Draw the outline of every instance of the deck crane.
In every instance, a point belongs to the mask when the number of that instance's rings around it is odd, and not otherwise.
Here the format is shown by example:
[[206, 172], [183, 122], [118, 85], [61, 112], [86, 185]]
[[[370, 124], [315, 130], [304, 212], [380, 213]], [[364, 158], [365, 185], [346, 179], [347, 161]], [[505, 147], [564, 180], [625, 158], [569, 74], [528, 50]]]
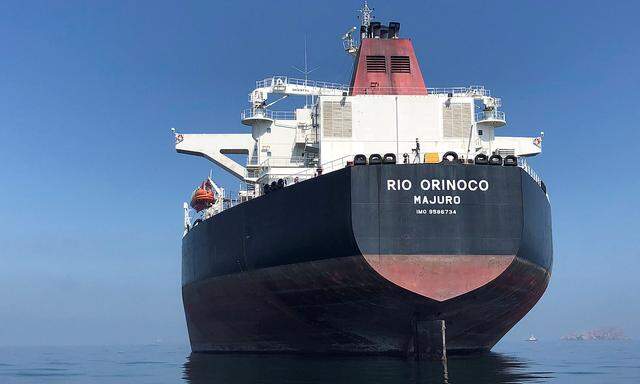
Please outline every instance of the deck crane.
[[302, 79], [291, 78], [284, 76], [275, 76], [262, 80], [256, 81], [256, 87], [249, 95], [249, 100], [254, 110], [264, 110], [269, 94], [280, 94], [287, 97], [292, 95], [299, 96], [341, 96], [349, 91], [348, 86], [342, 84]]

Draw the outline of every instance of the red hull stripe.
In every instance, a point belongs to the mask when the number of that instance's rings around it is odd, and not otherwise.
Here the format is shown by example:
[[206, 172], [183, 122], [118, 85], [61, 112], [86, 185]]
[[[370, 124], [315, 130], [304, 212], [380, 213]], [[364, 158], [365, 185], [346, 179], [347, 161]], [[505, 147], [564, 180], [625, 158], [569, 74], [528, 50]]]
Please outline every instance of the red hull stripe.
[[401, 287], [429, 298], [442, 302], [464, 294], [479, 288], [491, 282], [503, 273], [515, 259], [515, 255], [365, 255], [365, 259], [376, 272], [389, 281]]

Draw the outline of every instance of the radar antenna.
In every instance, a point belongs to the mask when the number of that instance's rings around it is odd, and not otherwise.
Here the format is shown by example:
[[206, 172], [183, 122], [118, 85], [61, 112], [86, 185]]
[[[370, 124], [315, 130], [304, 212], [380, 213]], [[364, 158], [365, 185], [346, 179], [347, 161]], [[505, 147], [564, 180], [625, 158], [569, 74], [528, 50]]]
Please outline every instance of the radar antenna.
[[[361, 20], [360, 35], [360, 40], [367, 36], [367, 30], [371, 24], [371, 20], [376, 17], [372, 15], [374, 8], [369, 8], [367, 1], [365, 0], [362, 8], [357, 11], [362, 14], [357, 17]], [[342, 37], [343, 45], [344, 50], [349, 54], [355, 57], [359, 46], [359, 42], [354, 39], [353, 33], [359, 29], [355, 27], [352, 27], [346, 31]]]
[[357, 46], [354, 39], [353, 34], [357, 29], [356, 27], [353, 27], [348, 30], [347, 31], [342, 37], [344, 50], [348, 53], [348, 54], [356, 56], [355, 55], [357, 51]]

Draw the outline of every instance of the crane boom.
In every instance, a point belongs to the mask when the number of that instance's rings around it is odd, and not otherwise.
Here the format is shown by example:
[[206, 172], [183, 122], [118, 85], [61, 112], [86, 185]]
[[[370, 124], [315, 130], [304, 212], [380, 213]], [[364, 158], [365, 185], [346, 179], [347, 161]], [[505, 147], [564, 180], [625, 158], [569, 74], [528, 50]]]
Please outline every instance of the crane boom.
[[254, 108], [259, 108], [264, 106], [269, 94], [277, 94], [303, 96], [340, 96], [349, 91], [349, 87], [343, 84], [292, 78], [284, 76], [273, 76], [273, 77], [262, 80], [256, 82], [256, 87], [249, 95], [249, 100], [252, 104]]

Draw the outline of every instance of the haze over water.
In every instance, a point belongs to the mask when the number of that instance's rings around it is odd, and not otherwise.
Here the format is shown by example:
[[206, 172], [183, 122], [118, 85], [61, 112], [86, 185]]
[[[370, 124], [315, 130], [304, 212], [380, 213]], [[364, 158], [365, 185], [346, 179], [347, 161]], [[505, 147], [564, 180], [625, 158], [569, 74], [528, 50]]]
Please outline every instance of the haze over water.
[[640, 343], [636, 341], [579, 342], [553, 341], [532, 342], [501, 342], [492, 353], [478, 357], [450, 358], [446, 365], [439, 362], [418, 362], [386, 357], [337, 357], [323, 358], [299, 356], [190, 354], [187, 346], [162, 345], [107, 347], [36, 347], [0, 348], [0, 382], [8, 384], [63, 383], [89, 383], [104, 384], [133, 382], [138, 383], [266, 383], [270, 384], [291, 383], [452, 383], [606, 383], [628, 384], [640, 382]]
[[[308, 38], [313, 79], [348, 83], [353, 60], [341, 51], [340, 34], [353, 24], [361, 1], [328, 0], [324, 2], [122, 1], [88, 2], [4, 1], [0, 4], [0, 125], [5, 143], [0, 155], [0, 383], [278, 383], [355, 382], [512, 383], [535, 382], [574, 383], [640, 383], [640, 344], [636, 342], [554, 342], [562, 335], [606, 325], [620, 326], [633, 338], [640, 338], [639, 271], [640, 241], [638, 229], [640, 182], [635, 144], [640, 142], [638, 95], [640, 50], [637, 21], [640, 2], [566, 1], [370, 1], [380, 19], [401, 21], [401, 34], [413, 39], [428, 87], [485, 85], [502, 99], [508, 122], [504, 135], [529, 136], [545, 131], [542, 156], [531, 161], [548, 186], [552, 202], [555, 262], [550, 287], [540, 302], [487, 357], [449, 360], [446, 371], [440, 363], [419, 363], [390, 359], [280, 357], [272, 356], [190, 356], [187, 345], [39, 347], [29, 345], [148, 343], [159, 338], [180, 344], [188, 342], [180, 297], [180, 240], [182, 232], [182, 203], [212, 167], [206, 160], [175, 155], [171, 126], [199, 133], [245, 132], [238, 117], [256, 80], [275, 75], [296, 75], [290, 65], [302, 65], [304, 37]], [[234, 179], [215, 168], [212, 176], [223, 184], [236, 185]], [[543, 341], [533, 344], [521, 341], [533, 331]]]
[[[187, 338], [180, 294], [180, 254], [183, 202], [213, 167], [213, 179], [232, 190], [238, 182], [204, 159], [175, 154], [170, 127], [194, 133], [247, 132], [239, 117], [256, 80], [275, 75], [297, 76], [291, 66], [303, 63], [306, 34], [313, 79], [348, 83], [353, 59], [342, 51], [340, 34], [354, 24], [362, 1], [288, 2], [189, 2], [164, 0], [151, 2], [3, 1], [0, 5], [0, 81], [0, 126], [3, 131], [0, 213], [0, 345], [143, 344], [159, 339], [182, 344]], [[556, 339], [566, 334], [608, 325], [622, 327], [631, 338], [640, 338], [640, 307], [638, 303], [640, 252], [638, 229], [640, 182], [634, 144], [640, 142], [637, 90], [640, 80], [637, 18], [639, 2], [563, 1], [493, 1], [488, 3], [469, 1], [369, 1], [380, 21], [401, 21], [400, 34], [413, 40], [428, 87], [484, 85], [502, 100], [508, 123], [501, 131], [506, 136], [535, 136], [545, 130], [542, 155], [530, 161], [549, 189], [552, 206], [554, 249], [553, 275], [547, 292], [535, 308], [505, 337], [520, 340], [533, 333], [542, 339]], [[285, 22], [272, 22], [265, 31], [257, 31], [273, 13]], [[280, 111], [292, 106], [277, 104]]]

